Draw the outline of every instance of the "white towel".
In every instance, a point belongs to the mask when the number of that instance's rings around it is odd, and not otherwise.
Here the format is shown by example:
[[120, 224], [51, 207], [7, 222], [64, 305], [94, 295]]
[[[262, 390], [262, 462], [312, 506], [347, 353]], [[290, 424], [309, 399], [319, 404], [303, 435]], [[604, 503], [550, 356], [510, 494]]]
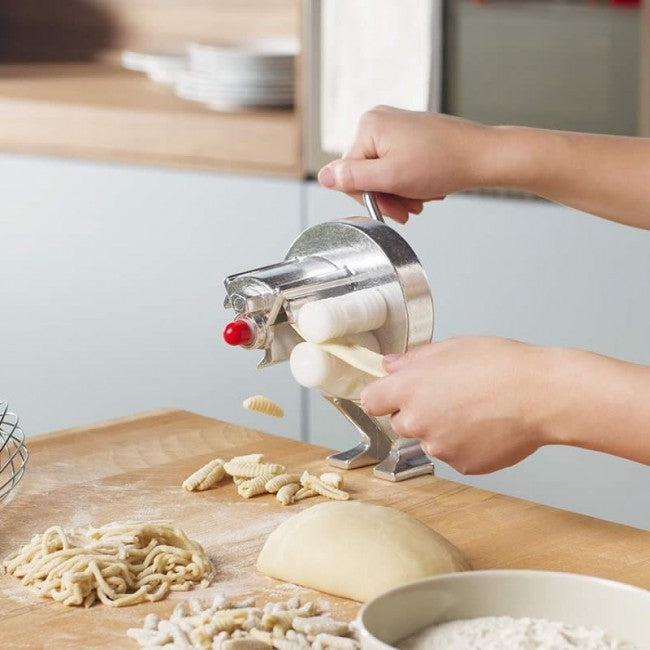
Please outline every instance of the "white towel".
[[442, 63], [442, 0], [321, 0], [321, 149], [336, 156], [342, 153], [352, 144], [358, 120], [362, 113], [378, 104], [386, 104], [412, 110], [440, 110]]

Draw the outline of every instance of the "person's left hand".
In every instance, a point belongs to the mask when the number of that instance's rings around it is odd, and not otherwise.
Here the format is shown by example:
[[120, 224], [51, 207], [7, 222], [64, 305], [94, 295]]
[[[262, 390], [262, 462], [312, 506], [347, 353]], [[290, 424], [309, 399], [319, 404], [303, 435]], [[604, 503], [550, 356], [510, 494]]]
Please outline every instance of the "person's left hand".
[[383, 364], [389, 375], [370, 384], [361, 395], [361, 407], [370, 415], [392, 415], [392, 427], [399, 436], [420, 438], [424, 452], [449, 464], [461, 473], [474, 474], [491, 472], [517, 463], [545, 444], [550, 444], [543, 426], [552, 406], [549, 353], [552, 349], [529, 345], [506, 339], [487, 337], [460, 337], [419, 347], [403, 355], [386, 357]]

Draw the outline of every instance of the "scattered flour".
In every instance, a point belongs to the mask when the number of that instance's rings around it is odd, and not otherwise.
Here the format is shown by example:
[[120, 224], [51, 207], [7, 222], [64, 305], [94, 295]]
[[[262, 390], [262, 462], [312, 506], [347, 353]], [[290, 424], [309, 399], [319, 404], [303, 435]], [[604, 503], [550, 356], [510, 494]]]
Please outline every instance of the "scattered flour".
[[398, 643], [399, 650], [549, 650], [639, 650], [636, 645], [611, 638], [607, 633], [600, 629], [577, 626], [541, 619], [501, 617], [485, 617], [453, 621], [425, 628]]

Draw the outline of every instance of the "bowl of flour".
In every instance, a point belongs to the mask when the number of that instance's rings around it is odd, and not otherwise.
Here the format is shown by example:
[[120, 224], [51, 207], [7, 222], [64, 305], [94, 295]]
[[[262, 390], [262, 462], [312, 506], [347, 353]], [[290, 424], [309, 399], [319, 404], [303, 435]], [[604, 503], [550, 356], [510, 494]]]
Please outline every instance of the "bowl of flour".
[[650, 591], [610, 580], [576, 574], [526, 570], [489, 570], [440, 575], [416, 581], [381, 594], [364, 605], [356, 621], [363, 650], [480, 650], [650, 650]]

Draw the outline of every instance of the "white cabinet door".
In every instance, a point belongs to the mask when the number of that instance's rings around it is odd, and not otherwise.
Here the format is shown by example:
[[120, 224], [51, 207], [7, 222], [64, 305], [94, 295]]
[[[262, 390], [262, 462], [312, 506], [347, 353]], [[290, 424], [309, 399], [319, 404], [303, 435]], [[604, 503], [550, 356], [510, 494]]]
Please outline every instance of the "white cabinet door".
[[[428, 206], [424, 214], [412, 218], [407, 227], [395, 226], [414, 248], [427, 272], [434, 297], [435, 315], [434, 340], [461, 334], [497, 335], [539, 344], [581, 348], [649, 365], [650, 359], [650, 232], [631, 229], [545, 202], [458, 195]], [[440, 461], [436, 465], [437, 475], [484, 488], [650, 529], [650, 510], [647, 505], [650, 475], [646, 466], [606, 455], [567, 447], [548, 447], [514, 467], [484, 476], [462, 476]], [[315, 394], [310, 394], [309, 437], [314, 443], [341, 449], [356, 441], [356, 435], [332, 407]], [[363, 209], [347, 197], [311, 185], [307, 196], [310, 223], [362, 213]]]
[[[300, 393], [285, 364], [262, 371], [255, 369], [260, 354], [227, 347], [220, 335], [232, 312], [223, 310], [224, 276], [280, 260], [300, 229], [300, 182], [4, 155], [0, 157], [0, 305], [0, 398], [7, 399], [29, 435], [165, 406], [178, 407], [290, 437], [300, 437]], [[282, 421], [243, 410], [241, 400], [253, 393], [266, 393], [284, 406], [288, 416]]]

